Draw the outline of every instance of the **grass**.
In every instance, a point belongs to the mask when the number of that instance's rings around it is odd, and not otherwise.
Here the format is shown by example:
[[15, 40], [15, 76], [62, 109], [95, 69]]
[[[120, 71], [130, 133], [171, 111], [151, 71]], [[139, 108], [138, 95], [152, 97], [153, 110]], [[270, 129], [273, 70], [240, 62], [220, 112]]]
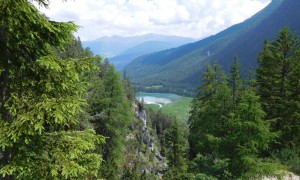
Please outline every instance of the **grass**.
[[[164, 113], [169, 114], [175, 116], [176, 116], [177, 119], [182, 122], [187, 122], [189, 115], [190, 108], [190, 104], [192, 100], [192, 98], [187, 97], [183, 97], [178, 100], [174, 102], [169, 104], [163, 105], [162, 110]], [[159, 105], [152, 104], [148, 104], [144, 106], [147, 108], [150, 108], [154, 110], [158, 110], [160, 108]]]

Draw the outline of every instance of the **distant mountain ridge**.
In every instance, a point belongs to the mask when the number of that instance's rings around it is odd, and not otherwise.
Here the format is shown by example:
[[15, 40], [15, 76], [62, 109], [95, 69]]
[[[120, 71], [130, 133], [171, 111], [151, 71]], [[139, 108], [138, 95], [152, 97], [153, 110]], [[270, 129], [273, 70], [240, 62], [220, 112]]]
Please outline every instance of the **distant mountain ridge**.
[[[190, 38], [175, 36], [170, 36], [154, 34], [153, 33], [151, 34], [147, 34], [139, 36], [128, 37], [116, 36], [107, 37], [102, 37], [92, 41], [83, 41], [82, 43], [85, 48], [88, 47], [91, 49], [94, 54], [99, 55], [103, 57], [108, 58], [116, 56], [120, 54], [124, 54], [123, 52], [129, 49], [142, 44], [146, 42], [154, 42], [156, 41], [168, 43], [173, 47], [174, 47], [195, 41], [194, 39]], [[163, 49], [158, 49], [161, 50]]]
[[148, 41], [133, 47], [126, 50], [120, 54], [111, 58], [109, 58], [109, 61], [115, 65], [118, 70], [120, 70], [128, 64], [137, 57], [151, 53], [160, 51], [172, 48], [181, 45], [182, 42], [180, 42], [180, 44], [176, 43], [167, 42], [163, 41]]
[[229, 67], [235, 54], [238, 55], [243, 68], [243, 72], [247, 72], [248, 69], [257, 67], [257, 56], [263, 46], [264, 39], [273, 39], [279, 31], [286, 26], [290, 27], [292, 31], [300, 32], [300, 0], [273, 0], [268, 6], [249, 19], [239, 24], [233, 26], [215, 35], [196, 42], [181, 46], [177, 48], [167, 50], [139, 57], [126, 66], [125, 69], [135, 85], [141, 90], [148, 91], [174, 92], [180, 94], [188, 94], [197, 88], [200, 83], [200, 77], [207, 63], [217, 60], [225, 69]]

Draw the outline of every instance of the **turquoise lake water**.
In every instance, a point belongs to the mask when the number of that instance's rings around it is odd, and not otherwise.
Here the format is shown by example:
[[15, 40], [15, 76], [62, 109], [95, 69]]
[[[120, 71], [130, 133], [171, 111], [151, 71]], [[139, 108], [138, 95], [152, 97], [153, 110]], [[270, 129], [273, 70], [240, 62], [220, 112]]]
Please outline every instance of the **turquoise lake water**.
[[182, 98], [182, 97], [175, 94], [165, 93], [150, 93], [139, 92], [136, 96], [137, 100], [142, 101], [143, 98], [145, 104], [168, 104], [176, 101]]

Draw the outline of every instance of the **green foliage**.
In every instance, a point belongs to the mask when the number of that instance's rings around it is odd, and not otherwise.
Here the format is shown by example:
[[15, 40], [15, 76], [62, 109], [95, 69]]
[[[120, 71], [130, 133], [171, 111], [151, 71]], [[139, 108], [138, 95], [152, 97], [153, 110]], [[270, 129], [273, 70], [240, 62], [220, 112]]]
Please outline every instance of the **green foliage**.
[[[0, 1], [0, 102], [0, 177], [6, 179], [94, 179], [103, 177], [107, 179], [151, 179], [158, 178], [152, 173], [146, 173], [145, 168], [157, 158], [142, 142], [140, 134], [133, 137], [128, 132], [130, 124], [133, 131], [135, 127], [143, 128], [143, 124], [132, 125], [133, 116], [132, 105], [135, 95], [129, 79], [125, 74], [123, 81], [113, 66], [107, 62], [99, 63], [99, 57], [93, 57], [89, 49], [83, 49], [79, 38], [75, 39], [72, 34], [78, 27], [71, 22], [67, 23], [53, 22], [39, 12], [33, 4], [26, 0]], [[169, 171], [164, 175], [164, 179], [243, 179], [260, 178], [266, 175], [282, 177], [279, 170], [285, 170], [284, 166], [278, 164], [277, 159], [290, 170], [299, 173], [300, 123], [300, 79], [300, 54], [299, 39], [286, 28], [279, 33], [276, 40], [272, 42], [265, 41], [265, 46], [259, 57], [260, 67], [257, 71], [257, 84], [252, 78], [247, 82], [242, 81], [240, 66], [236, 56], [227, 76], [217, 63], [208, 66], [202, 77], [202, 85], [197, 96], [192, 103], [191, 115], [189, 121], [190, 162], [189, 169], [193, 174], [187, 173], [188, 167], [186, 159], [187, 148], [184, 129], [173, 117], [152, 110], [148, 111], [148, 123], [154, 130], [149, 132], [157, 135], [160, 145], [161, 154], [168, 158]], [[149, 86], [191, 95], [193, 86], [185, 87], [198, 81], [194, 79], [198, 68], [198, 64], [208, 57], [202, 53], [217, 45], [204, 46], [199, 49], [197, 44], [191, 44], [185, 49], [179, 48], [180, 54], [187, 55], [173, 62], [172, 67], [179, 67], [182, 59], [188, 58], [187, 64], [176, 70], [177, 79], [173, 80], [174, 73], [163, 74], [170, 71], [158, 73], [161, 78], [157, 84], [157, 74], [143, 80]], [[173, 50], [163, 51], [163, 58], [154, 58], [163, 69], [178, 53]], [[142, 69], [146, 74], [159, 71], [158, 66], [152, 64], [148, 69]], [[40, 5], [48, 6], [49, 0], [36, 0]], [[247, 84], [258, 85], [258, 95], [254, 93], [254, 89]], [[137, 149], [144, 152], [136, 154], [130, 153]], [[207, 41], [220, 43], [214, 37]], [[186, 72], [194, 72], [193, 78]], [[144, 110], [141, 103], [138, 110]], [[231, 31], [225, 37], [230, 37]], [[269, 144], [273, 141], [271, 148]]]
[[268, 119], [273, 119], [275, 123], [272, 123], [272, 131], [276, 132], [280, 134], [279, 138], [272, 145], [273, 150], [289, 147], [291, 148], [295, 147], [299, 148], [300, 136], [296, 132], [300, 132], [299, 106], [299, 94], [300, 96], [299, 87], [299, 73], [300, 69], [299, 64], [299, 54], [300, 50], [299, 41], [296, 35], [290, 32], [289, 28], [287, 27], [280, 31], [276, 39], [272, 42], [265, 41], [265, 46], [259, 56], [259, 64], [260, 66], [257, 70], [257, 77], [258, 93], [261, 97], [263, 108], [267, 115]]
[[165, 136], [167, 132], [167, 130], [171, 128], [172, 124], [172, 120], [173, 121], [176, 119], [172, 116], [164, 114], [161, 110], [155, 111], [154, 110], [150, 108], [151, 109], [147, 109], [147, 116], [150, 128], [151, 126], [155, 131], [161, 147], [161, 153], [164, 157], [166, 154], [166, 141]]
[[172, 126], [168, 129], [165, 136], [166, 142], [166, 154], [168, 161], [168, 165], [169, 169], [167, 173], [165, 175], [166, 179], [182, 179], [183, 174], [187, 172], [187, 162], [186, 158], [187, 146], [186, 139], [177, 121], [178, 120], [176, 120], [172, 122]]
[[127, 166], [126, 165], [123, 171], [121, 180], [122, 179], [127, 180], [137, 180], [141, 179], [141, 174], [140, 170], [137, 166], [141, 165], [139, 164], [134, 164], [133, 167]]
[[[74, 129], [78, 123], [77, 117], [82, 110], [82, 108], [86, 103], [83, 96], [87, 91], [88, 86], [87, 82], [82, 82], [79, 77], [85, 72], [94, 69], [93, 63], [93, 59], [73, 60], [66, 60], [62, 61], [58, 58], [47, 56], [33, 63], [31, 69], [31, 76], [23, 74], [23, 78], [16, 82], [12, 86], [14, 90], [8, 103], [11, 104], [8, 108], [12, 117], [12, 122], [1, 121], [0, 143], [2, 148], [13, 148], [13, 152], [14, 156], [9, 165], [4, 167], [0, 172], [4, 175], [9, 174], [16, 174], [18, 178], [31, 177], [57, 177], [65, 178], [87, 176], [95, 175], [101, 161], [101, 157], [91, 152], [95, 147], [95, 143], [103, 142], [102, 136], [96, 136], [91, 132], [65, 132], [64, 129]], [[52, 172], [51, 176], [46, 172]], [[68, 170], [72, 167], [72, 171]]]
[[97, 144], [105, 142], [103, 137], [95, 136], [95, 132], [91, 130], [86, 130], [84, 131], [71, 131], [67, 132], [63, 131], [58, 132], [44, 133], [43, 136], [36, 138], [34, 142], [20, 144], [16, 155], [11, 163], [0, 170], [1, 174], [6, 175], [13, 174], [17, 174], [16, 179], [39, 179], [43, 178], [48, 179], [80, 179], [90, 177], [97, 177], [98, 169], [101, 162], [101, 156], [98, 154], [92, 153], [95, 149]]
[[190, 150], [190, 154], [191, 158], [195, 158], [200, 149], [203, 148], [210, 151], [218, 146], [219, 142], [218, 134], [222, 135], [223, 127], [224, 116], [228, 115], [228, 107], [231, 103], [230, 102], [230, 91], [226, 83], [225, 79], [224, 74], [217, 63], [214, 63], [214, 66], [208, 65], [207, 70], [202, 77], [202, 85], [199, 92], [198, 96], [192, 101], [192, 106], [191, 115], [189, 120], [190, 132], [189, 138]]
[[89, 48], [84, 49], [82, 46], [82, 44], [80, 38], [78, 37], [79, 38], [74, 38], [71, 43], [65, 44], [62, 48], [62, 50], [58, 49], [56, 49], [56, 53], [61, 59], [76, 58], [81, 58], [92, 57], [93, 55]]
[[276, 167], [270, 170], [270, 165], [259, 159], [259, 154], [268, 148], [269, 142], [274, 138], [274, 134], [270, 133], [269, 122], [264, 120], [264, 113], [260, 106], [258, 98], [252, 90], [249, 91], [246, 91], [241, 95], [241, 99], [234, 113], [229, 115], [228, 123], [225, 128], [231, 131], [226, 137], [224, 149], [231, 149], [231, 152], [226, 156], [231, 158], [230, 159], [231, 173], [239, 175], [244, 174], [251, 173], [255, 172], [257, 176], [262, 175], [269, 175], [270, 172], [277, 172], [273, 171]]
[[[12, 148], [14, 155], [9, 165], [3, 167], [0, 172], [4, 176], [8, 174], [17, 175], [17, 178], [32, 177], [34, 176], [38, 178], [43, 177], [62, 178], [66, 179], [70, 178], [95, 176], [101, 161], [101, 157], [93, 152], [95, 148], [95, 144], [103, 143], [103, 138], [90, 131], [80, 132], [65, 132], [64, 129], [74, 129], [78, 123], [77, 117], [86, 103], [84, 96], [88, 89], [87, 82], [81, 81], [80, 77], [86, 72], [95, 69], [94, 58], [78, 60], [67, 60], [61, 61], [58, 57], [46, 56], [32, 63], [30, 74], [22, 73], [23, 77], [11, 85], [13, 90], [11, 93], [11, 97], [8, 102], [8, 108], [13, 120], [8, 122], [1, 121], [0, 144], [3, 149]], [[46, 173], [51, 172], [51, 174]]]
[[259, 57], [259, 62], [260, 66], [257, 71], [258, 94], [262, 97], [263, 107], [266, 112], [268, 117], [274, 119], [272, 125], [272, 131], [277, 132], [279, 135], [277, 139], [273, 142], [269, 152], [272, 156], [271, 157], [279, 160], [283, 164], [287, 166], [290, 171], [297, 173], [299, 173], [299, 159], [300, 155], [299, 150], [300, 138], [299, 133], [300, 129], [299, 104], [300, 100], [299, 81], [300, 73], [299, 75], [300, 68], [299, 63], [300, 47], [299, 40], [295, 34], [293, 33], [287, 27], [280, 31], [276, 39], [270, 42], [266, 40], [265, 45]]
[[100, 173], [102, 177], [110, 179], [115, 179], [121, 174], [122, 170], [122, 166], [124, 159], [123, 153], [125, 149], [125, 137], [128, 130], [128, 124], [132, 121], [133, 117], [133, 113], [131, 107], [131, 102], [127, 99], [127, 95], [124, 89], [124, 85], [120, 76], [116, 71], [114, 67], [108, 63], [107, 59], [106, 61], [100, 64], [101, 71], [94, 81], [96, 85], [91, 91], [90, 102], [90, 113], [93, 117], [92, 121], [94, 125], [97, 134], [100, 134], [106, 137], [106, 144], [99, 146], [98, 150], [103, 156], [104, 161], [103, 165], [100, 169]]
[[241, 179], [251, 179], [255, 178], [256, 179], [260, 179], [266, 177], [275, 177], [278, 179], [283, 179], [283, 176], [285, 176], [285, 172], [283, 170], [287, 169], [286, 168], [278, 162], [274, 160], [266, 159], [259, 159], [255, 157], [248, 157], [244, 160], [247, 162], [248, 169], [241, 177]]
[[135, 102], [135, 90], [131, 83], [130, 78], [126, 75], [126, 71], [124, 71], [123, 76], [123, 82], [125, 91], [127, 95], [127, 97], [129, 100], [133, 102], [134, 100]]
[[21, 77], [12, 84], [13, 89], [10, 100], [7, 102], [11, 105], [8, 108], [11, 114], [15, 119], [16, 123], [7, 122], [2, 125], [4, 129], [8, 128], [3, 136], [12, 141], [17, 141], [24, 136], [38, 134], [55, 130], [63, 130], [69, 123], [74, 125], [78, 124], [76, 117], [82, 110], [83, 105], [85, 105], [84, 96], [87, 90], [88, 86], [87, 82], [81, 81], [79, 77], [81, 76], [83, 71], [88, 71], [96, 67], [93, 67], [93, 59], [79, 60], [66, 60], [62, 61], [58, 58], [46, 56], [32, 64], [30, 75], [24, 73], [22, 79]]
[[197, 175], [195, 176], [197, 177], [201, 177], [205, 175], [208, 179], [210, 177], [220, 179], [231, 179], [232, 175], [229, 171], [229, 163], [230, 163], [228, 158], [223, 158], [222, 160], [220, 156], [219, 158], [217, 153], [213, 153], [210, 155], [203, 155], [199, 153], [196, 158], [193, 159], [189, 167], [190, 171]]
[[276, 159], [280, 160], [282, 164], [286, 166], [289, 170], [297, 174], [300, 174], [300, 153], [299, 149], [293, 148], [295, 149], [288, 148], [286, 148], [279, 151], [273, 153], [271, 157], [274, 159]]
[[26, 61], [34, 61], [44, 55], [48, 55], [50, 49], [49, 46], [50, 45], [58, 48], [71, 41], [73, 37], [72, 33], [77, 30], [77, 26], [71, 22], [65, 23], [50, 21], [45, 16], [40, 13], [36, 7], [29, 2], [25, 1], [12, 0], [10, 1], [1, 1], [0, 8], [1, 26], [8, 27], [8, 43], [7, 45], [10, 52], [15, 52], [10, 54], [12, 60], [12, 65]]
[[[0, 144], [1, 151], [0, 172], [1, 178], [8, 179], [73, 179], [96, 178], [98, 174], [98, 169], [102, 160], [101, 155], [95, 153], [96, 145], [104, 143], [104, 138], [91, 130], [77, 131], [79, 123], [78, 119], [87, 104], [86, 98], [90, 85], [85, 76], [98, 69], [95, 65], [96, 58], [90, 56], [68, 55], [63, 60], [55, 55], [53, 49], [60, 52], [64, 46], [73, 40], [72, 34], [78, 27], [72, 23], [62, 23], [51, 21], [39, 12], [37, 8], [29, 1], [10, 0], [12, 1], [0, 1], [0, 18], [1, 52], [1, 63], [0, 88], [1, 93]], [[41, 5], [47, 6], [50, 1], [38, 0]]]
[[167, 180], [185, 180], [192, 179], [191, 176], [192, 175], [185, 172], [179, 171], [177, 170], [179, 169], [176, 169], [172, 168], [168, 170], [166, 174], [164, 174], [163, 178]]
[[236, 105], [238, 100], [237, 101], [238, 94], [241, 90], [242, 86], [242, 81], [240, 65], [238, 60], [238, 56], [236, 54], [234, 57], [233, 64], [230, 68], [230, 71], [229, 80], [228, 80], [231, 85], [232, 101], [232, 105], [234, 109]]
[[186, 160], [187, 152], [187, 144], [186, 135], [184, 131], [186, 124], [181, 122], [177, 121], [175, 117], [164, 113], [161, 109], [157, 111], [151, 108], [146, 109], [147, 117], [147, 124], [149, 129], [153, 128], [153, 132], [157, 137], [159, 141], [161, 155], [166, 157], [168, 162], [168, 169], [163, 175], [163, 179], [187, 179], [189, 176], [187, 172], [187, 158]]
[[[248, 82], [240, 78], [240, 66], [235, 56], [229, 75], [225, 76], [220, 67], [216, 63], [212, 66], [208, 65], [207, 70], [202, 77], [202, 86], [200, 87], [198, 96], [193, 100], [192, 105], [191, 115], [189, 120], [190, 130], [189, 140], [190, 144], [190, 156], [192, 160], [188, 169], [195, 174], [194, 179], [198, 176], [204, 179], [212, 177], [220, 179], [224, 179], [243, 178], [241, 179], [261, 178], [265, 176], [274, 176], [279, 178], [283, 177], [286, 170], [295, 172], [299, 172], [299, 132], [299, 119], [298, 115], [299, 107], [299, 60], [300, 54], [299, 41], [296, 35], [290, 32], [288, 28], [284, 28], [279, 34], [276, 40], [272, 42], [265, 41], [265, 46], [259, 56], [259, 60], [260, 68], [257, 69], [257, 82], [253, 79], [251, 73]], [[256, 88], [259, 92], [256, 94]]]
[[[190, 134], [189, 139], [191, 148], [190, 153], [193, 162], [189, 169], [196, 174], [204, 174], [221, 179], [226, 179], [239, 178], [246, 174], [255, 172], [257, 176], [268, 174], [271, 170], [271, 166], [263, 160], [260, 154], [268, 148], [269, 142], [276, 136], [269, 129], [269, 122], [264, 120], [265, 114], [260, 105], [259, 98], [254, 92], [254, 88], [246, 86], [241, 79], [239, 67], [236, 56], [234, 62], [231, 68], [230, 74], [228, 79], [221, 70], [220, 66], [216, 63], [212, 66], [208, 65], [207, 72], [203, 74], [201, 87], [198, 95], [193, 101], [191, 116], [189, 121], [190, 125]], [[275, 162], [274, 167], [278, 169]]]
[[217, 179], [211, 176], [205, 174], [199, 173], [201, 174], [197, 174], [190, 179], [194, 180], [217, 180]]

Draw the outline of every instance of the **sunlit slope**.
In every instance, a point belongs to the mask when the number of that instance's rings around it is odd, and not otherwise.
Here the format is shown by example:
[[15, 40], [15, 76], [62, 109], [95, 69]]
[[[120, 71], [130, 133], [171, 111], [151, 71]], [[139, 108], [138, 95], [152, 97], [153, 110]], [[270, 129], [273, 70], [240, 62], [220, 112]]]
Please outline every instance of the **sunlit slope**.
[[[249, 19], [244, 22], [231, 27], [215, 35], [199, 41], [176, 48], [159, 52], [144, 56], [139, 57], [125, 67], [134, 84], [140, 87], [160, 86], [165, 91], [183, 94], [187, 91], [190, 91], [198, 86], [200, 82], [200, 75], [203, 71], [206, 63], [216, 60], [226, 68], [231, 64], [234, 55], [237, 54], [243, 66], [243, 70], [257, 67], [257, 56], [263, 45], [264, 39], [273, 39], [280, 29], [289, 26], [294, 31], [300, 32], [300, 1], [296, 0], [273, 0], [267, 7]], [[248, 71], [242, 71], [245, 73]]]

